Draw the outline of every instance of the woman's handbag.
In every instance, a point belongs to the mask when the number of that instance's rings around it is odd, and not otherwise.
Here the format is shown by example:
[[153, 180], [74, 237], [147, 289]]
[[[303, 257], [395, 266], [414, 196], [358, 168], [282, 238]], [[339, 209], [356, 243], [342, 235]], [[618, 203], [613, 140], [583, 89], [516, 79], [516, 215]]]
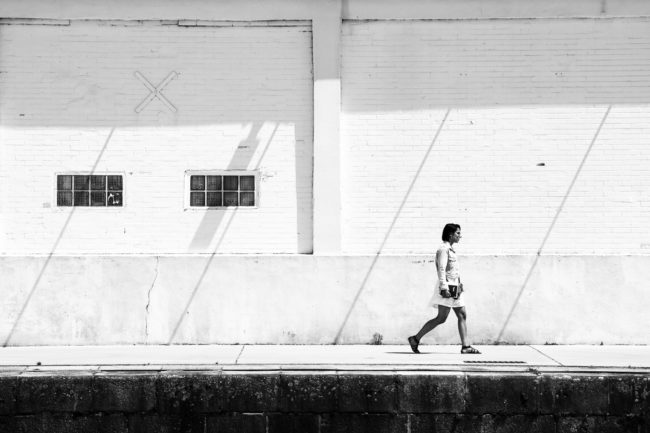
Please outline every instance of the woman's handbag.
[[[458, 282], [460, 283], [457, 285], [448, 284], [448, 291], [450, 295], [449, 297], [453, 298], [454, 299], [458, 299], [460, 295], [463, 291], [463, 287], [462, 283]], [[441, 294], [444, 298], [445, 297], [443, 294], [444, 290], [441, 290]]]

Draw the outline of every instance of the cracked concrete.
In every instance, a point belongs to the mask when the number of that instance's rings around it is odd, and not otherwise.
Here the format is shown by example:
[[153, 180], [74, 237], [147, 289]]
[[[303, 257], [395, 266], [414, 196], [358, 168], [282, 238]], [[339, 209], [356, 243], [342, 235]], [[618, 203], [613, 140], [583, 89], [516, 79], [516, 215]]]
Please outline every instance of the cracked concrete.
[[159, 256], [155, 256], [156, 261], [153, 280], [147, 294], [147, 303], [145, 307], [145, 343], [149, 342], [148, 341], [149, 335], [149, 328], [148, 330], [149, 322], [149, 309], [151, 301], [151, 294], [157, 280], [159, 272]]
[[[171, 255], [154, 254], [118, 256], [52, 256], [37, 290], [19, 323], [14, 324], [47, 257], [0, 257], [4, 311], [0, 326], [0, 335], [7, 335], [15, 325], [16, 331], [10, 341], [11, 345], [72, 345], [145, 344], [167, 344], [182, 313], [184, 318], [173, 342], [183, 344], [331, 344], [374, 257], [366, 256], [255, 256], [215, 255], [206, 269], [206, 255]], [[502, 337], [508, 343], [647, 344], [650, 327], [647, 317], [647, 282], [650, 278], [650, 256], [574, 256], [550, 257], [542, 255]], [[428, 260], [428, 256], [381, 257], [368, 279], [368, 292], [360, 297], [342, 334], [343, 344], [374, 342], [373, 334], [382, 334], [382, 345], [401, 344], [434, 312], [427, 307], [432, 279], [431, 266], [410, 262]], [[519, 290], [534, 258], [530, 256], [465, 256], [463, 264], [470, 268], [464, 281], [471, 310], [470, 333], [474, 344], [490, 344], [501, 330], [514, 301], [510, 289]], [[423, 343], [458, 344], [457, 328], [451, 318]], [[599, 302], [607, 293], [609, 282], [626, 281], [627, 293], [614, 305]], [[576, 327], [568, 306], [583, 305], [580, 313], [585, 326]], [[502, 275], [503, 284], [486, 287], [483, 277], [492, 273]], [[567, 275], [575, 276], [569, 291], [563, 277]], [[603, 312], [608, 312], [610, 320], [602, 322]]]

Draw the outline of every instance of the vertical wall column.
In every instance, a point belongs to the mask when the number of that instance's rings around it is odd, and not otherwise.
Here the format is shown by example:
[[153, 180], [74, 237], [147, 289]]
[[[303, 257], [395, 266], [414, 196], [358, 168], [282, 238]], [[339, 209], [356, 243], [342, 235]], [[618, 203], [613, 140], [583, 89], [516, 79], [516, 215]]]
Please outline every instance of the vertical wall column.
[[338, 254], [341, 250], [341, 187], [340, 164], [340, 122], [341, 100], [340, 59], [341, 14], [341, 0], [325, 0], [319, 2], [312, 21], [314, 84], [314, 165], [313, 184], [314, 254]]

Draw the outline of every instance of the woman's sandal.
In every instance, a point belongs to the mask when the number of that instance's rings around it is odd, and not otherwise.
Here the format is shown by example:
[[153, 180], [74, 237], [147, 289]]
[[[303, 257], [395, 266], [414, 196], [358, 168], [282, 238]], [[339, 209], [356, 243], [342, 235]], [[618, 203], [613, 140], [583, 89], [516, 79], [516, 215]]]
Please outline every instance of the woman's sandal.
[[418, 349], [419, 341], [416, 336], [412, 336], [408, 337], [408, 342], [411, 348], [414, 353], [418, 354], [420, 353]]
[[461, 350], [461, 354], [480, 354], [481, 352], [475, 348], [471, 346], [462, 346]]

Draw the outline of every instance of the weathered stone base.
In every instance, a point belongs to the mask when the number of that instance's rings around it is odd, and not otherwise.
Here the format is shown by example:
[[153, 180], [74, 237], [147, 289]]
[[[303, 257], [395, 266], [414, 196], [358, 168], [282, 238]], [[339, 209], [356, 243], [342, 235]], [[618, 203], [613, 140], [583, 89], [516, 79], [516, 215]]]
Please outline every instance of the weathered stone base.
[[55, 374], [27, 373], [0, 376], [0, 431], [4, 433], [108, 432], [112, 433], [211, 432], [309, 433], [370, 432], [412, 433], [421, 432], [527, 432], [650, 432], [650, 376], [643, 374], [576, 374], [412, 373], [382, 374], [335, 372], [322, 373], [234, 372], [208, 372], [78, 373]]

